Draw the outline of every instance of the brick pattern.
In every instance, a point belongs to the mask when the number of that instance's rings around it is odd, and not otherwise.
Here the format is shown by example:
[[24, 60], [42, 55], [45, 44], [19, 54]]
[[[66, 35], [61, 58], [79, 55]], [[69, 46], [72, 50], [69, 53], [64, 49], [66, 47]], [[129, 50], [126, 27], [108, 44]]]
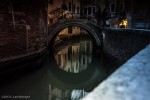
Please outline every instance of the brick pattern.
[[35, 52], [46, 46], [47, 41], [47, 4], [46, 0], [37, 0], [39, 1], [33, 0], [1, 0], [0, 3], [0, 59], [7, 58], [15, 56], [27, 54], [33, 52]]
[[149, 31], [139, 30], [105, 30], [104, 33], [105, 33], [105, 37], [103, 41], [104, 45], [104, 52], [115, 61], [119, 63], [123, 63], [129, 59], [131, 57], [147, 46], [150, 42], [150, 33]]

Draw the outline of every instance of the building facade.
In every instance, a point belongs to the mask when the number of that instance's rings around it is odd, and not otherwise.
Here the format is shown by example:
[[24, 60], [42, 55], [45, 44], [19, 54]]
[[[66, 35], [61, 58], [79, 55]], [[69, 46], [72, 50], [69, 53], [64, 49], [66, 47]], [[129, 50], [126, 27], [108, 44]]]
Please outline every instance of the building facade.
[[67, 12], [68, 10], [71, 16], [69, 17], [74, 18], [80, 18], [80, 0], [65, 0], [64, 2], [67, 7]]
[[106, 0], [105, 3], [106, 7], [104, 13], [103, 11], [104, 15], [104, 20], [102, 21], [106, 21], [104, 23], [105, 27], [115, 28], [122, 27], [126, 28], [127, 27], [126, 24], [127, 26], [126, 19], [126, 12], [127, 14], [126, 9], [127, 9], [126, 6], [126, 0]]
[[149, 7], [150, 3], [148, 1], [144, 0], [140, 1], [142, 0], [106, 0], [105, 3], [106, 7], [105, 16], [105, 27], [116, 28], [128, 28], [145, 29], [150, 29], [150, 12], [149, 14], [150, 9]]
[[81, 18], [87, 19], [93, 22], [94, 23], [98, 24], [101, 28], [102, 24], [102, 13], [105, 7], [105, 0], [81, 0], [81, 4], [80, 2], [81, 6]]
[[55, 21], [60, 19], [63, 18], [80, 18], [80, 0], [49, 0], [48, 9], [48, 19], [49, 19], [48, 23], [51, 24], [55, 22]]
[[95, 17], [95, 14], [97, 9], [96, 4], [96, 0], [91, 1], [93, 0], [81, 0], [81, 12], [80, 10], [81, 14], [81, 18], [90, 20], [91, 21], [95, 23], [97, 23], [97, 21]]

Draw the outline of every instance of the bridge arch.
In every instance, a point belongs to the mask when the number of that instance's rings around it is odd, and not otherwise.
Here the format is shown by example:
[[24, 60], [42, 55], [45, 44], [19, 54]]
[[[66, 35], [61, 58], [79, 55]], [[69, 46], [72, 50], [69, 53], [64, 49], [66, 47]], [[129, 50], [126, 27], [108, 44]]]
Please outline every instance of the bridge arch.
[[91, 22], [87, 20], [83, 19], [62, 19], [64, 20], [60, 20], [58, 21], [50, 27], [49, 28], [48, 44], [48, 46], [51, 46], [53, 44], [54, 40], [61, 30], [62, 30], [67, 27], [72, 26], [77, 26], [82, 28], [89, 32], [93, 37], [95, 41], [96, 46], [101, 46], [102, 44], [102, 37], [101, 32], [102, 30]]

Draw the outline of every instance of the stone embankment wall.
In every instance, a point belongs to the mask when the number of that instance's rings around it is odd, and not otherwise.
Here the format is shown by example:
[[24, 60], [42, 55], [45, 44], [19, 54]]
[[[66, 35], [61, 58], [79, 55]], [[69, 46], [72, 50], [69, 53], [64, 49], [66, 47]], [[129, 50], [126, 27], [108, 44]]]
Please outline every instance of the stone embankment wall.
[[84, 98], [81, 100], [149, 100], [150, 86], [149, 88], [150, 80], [150, 54], [150, 45], [149, 45], [144, 49], [142, 50], [134, 56], [129, 59], [126, 63], [121, 66], [106, 79], [100, 84], [91, 92]]
[[131, 57], [147, 46], [150, 42], [150, 31], [146, 30], [142, 30], [126, 29], [105, 29], [103, 32], [103, 47], [104, 45], [103, 49], [105, 54], [113, 59], [112, 61], [115, 61], [121, 64], [128, 60]]

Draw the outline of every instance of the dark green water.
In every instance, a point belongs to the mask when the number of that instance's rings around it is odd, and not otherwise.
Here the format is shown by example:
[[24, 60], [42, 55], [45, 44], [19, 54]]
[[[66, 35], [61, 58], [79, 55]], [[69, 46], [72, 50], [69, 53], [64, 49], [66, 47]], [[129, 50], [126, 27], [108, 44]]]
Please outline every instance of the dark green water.
[[[101, 52], [96, 52], [96, 50], [94, 42], [91, 37], [86, 34], [82, 34], [82, 36], [78, 36], [71, 34], [66, 33], [67, 35], [68, 36], [57, 37], [55, 43], [53, 52], [50, 52], [44, 55], [41, 59], [42, 63], [37, 63], [40, 61], [33, 61], [33, 63], [29, 64], [24, 68], [25, 64], [23, 65], [17, 65], [21, 69], [16, 71], [11, 74], [6, 78], [1, 79], [0, 94], [1, 97], [0, 100], [35, 100], [79, 100], [79, 99], [84, 97], [85, 96], [104, 80], [114, 71], [118, 68], [117, 64], [113, 63], [113, 61], [109, 58], [105, 57], [102, 50], [98, 50]], [[14, 99], [15, 95], [17, 98]], [[18, 97], [20, 96], [21, 98]]]

